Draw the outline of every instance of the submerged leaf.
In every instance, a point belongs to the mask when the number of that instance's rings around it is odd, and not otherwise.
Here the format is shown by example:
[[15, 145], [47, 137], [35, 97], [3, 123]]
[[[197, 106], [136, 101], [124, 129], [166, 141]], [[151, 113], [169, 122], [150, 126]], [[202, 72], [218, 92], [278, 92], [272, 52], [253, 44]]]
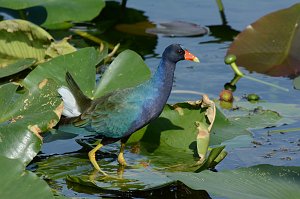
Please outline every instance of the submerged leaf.
[[173, 22], [160, 23], [158, 26], [158, 27], [151, 28], [147, 28], [145, 33], [156, 34], [163, 34], [164, 36], [179, 37], [199, 36], [200, 36], [204, 35], [208, 33], [208, 28], [202, 27], [199, 25], [187, 22], [179, 21], [175, 21]]
[[154, 28], [155, 26], [156, 25], [151, 22], [147, 21], [144, 21], [140, 22], [132, 24], [117, 24], [115, 27], [118, 31], [134, 35], [145, 36], [153, 36], [153, 35], [146, 32], [146, 30], [150, 28]]
[[296, 77], [300, 72], [300, 60], [298, 55], [300, 46], [299, 28], [298, 25], [300, 22], [300, 5], [299, 3], [289, 8], [280, 10], [269, 14], [261, 18], [249, 26], [235, 38], [228, 51], [227, 54], [233, 54], [237, 56], [237, 64], [245, 67], [250, 71], [255, 71], [259, 73], [262, 73], [273, 76], [285, 76]]

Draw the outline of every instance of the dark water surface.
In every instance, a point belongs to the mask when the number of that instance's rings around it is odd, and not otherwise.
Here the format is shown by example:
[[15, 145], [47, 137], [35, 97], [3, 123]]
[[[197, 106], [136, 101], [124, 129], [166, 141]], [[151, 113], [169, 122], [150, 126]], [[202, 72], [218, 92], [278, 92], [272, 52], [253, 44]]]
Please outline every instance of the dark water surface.
[[[165, 0], [163, 1], [128, 1], [128, 6], [136, 9], [143, 10], [150, 20], [156, 23], [180, 20], [199, 24], [203, 26], [208, 26], [219, 27], [218, 31], [213, 35], [211, 34], [200, 37], [178, 37], [174, 38], [159, 36], [157, 42], [155, 53], [161, 54], [165, 47], [171, 43], [181, 43], [200, 58], [201, 63], [197, 64], [189, 62], [180, 62], [176, 70], [176, 80], [174, 86], [174, 90], [191, 90], [206, 93], [213, 97], [217, 97], [224, 84], [233, 78], [233, 72], [230, 67], [224, 64], [223, 60], [231, 41], [225, 40], [226, 38], [215, 37], [214, 35], [225, 35], [233, 31], [242, 31], [245, 27], [268, 13], [291, 6], [299, 1], [294, 0], [280, 1], [282, 0], [266, 1], [255, 0], [251, 1], [247, 0], [243, 1], [223, 1], [226, 16], [229, 26], [222, 29], [222, 23], [217, 6], [215, 1], [209, 0], [194, 1], [196, 0], [180, 1]], [[259, 79], [277, 84], [289, 89], [291, 92], [286, 92], [246, 79], [242, 79], [238, 82], [235, 96], [239, 97], [245, 94], [252, 93], [256, 93], [263, 99], [271, 102], [290, 103], [299, 103], [300, 92], [293, 89], [293, 85], [291, 80], [287, 78], [270, 77], [262, 74], [253, 73], [251, 74], [246, 70], [242, 68], [242, 72]], [[191, 95], [172, 94], [170, 98], [170, 102], [184, 101], [190, 99], [197, 99], [199, 96]], [[146, 62], [149, 66], [154, 67], [158, 64], [160, 57], [146, 58]]]

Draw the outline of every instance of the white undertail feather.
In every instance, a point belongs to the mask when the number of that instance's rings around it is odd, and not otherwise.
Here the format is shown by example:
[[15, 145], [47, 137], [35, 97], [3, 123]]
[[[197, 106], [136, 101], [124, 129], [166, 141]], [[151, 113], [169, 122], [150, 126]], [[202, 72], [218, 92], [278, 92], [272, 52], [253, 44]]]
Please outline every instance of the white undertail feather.
[[76, 117], [80, 115], [81, 113], [78, 105], [74, 96], [71, 91], [67, 87], [63, 86], [58, 89], [58, 92], [61, 96], [64, 103], [64, 109], [62, 113], [62, 115], [66, 116], [67, 117]]

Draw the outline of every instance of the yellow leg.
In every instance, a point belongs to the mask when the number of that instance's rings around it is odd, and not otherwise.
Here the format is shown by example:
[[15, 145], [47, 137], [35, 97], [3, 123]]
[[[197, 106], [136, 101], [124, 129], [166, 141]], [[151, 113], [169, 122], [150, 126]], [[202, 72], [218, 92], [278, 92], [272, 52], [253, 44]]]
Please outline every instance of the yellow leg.
[[103, 145], [100, 143], [95, 147], [95, 148], [91, 150], [88, 154], [90, 161], [96, 170], [102, 173], [103, 175], [108, 176], [108, 174], [107, 174], [103, 171], [102, 171], [100, 167], [96, 161], [95, 156], [96, 151], [100, 149]]
[[125, 166], [127, 165], [126, 161], [124, 157], [125, 143], [122, 143], [121, 141], [121, 146], [120, 151], [118, 157], [118, 161], [120, 165]]

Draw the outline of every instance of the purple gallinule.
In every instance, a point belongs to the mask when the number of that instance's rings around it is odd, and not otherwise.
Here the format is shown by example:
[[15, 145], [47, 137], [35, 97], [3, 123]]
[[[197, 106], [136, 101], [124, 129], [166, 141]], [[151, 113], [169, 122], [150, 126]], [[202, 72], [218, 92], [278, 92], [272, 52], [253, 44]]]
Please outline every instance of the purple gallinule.
[[[70, 89], [69, 96], [74, 95], [73, 101], [68, 101], [68, 96], [66, 88], [60, 88], [59, 92], [62, 96], [65, 103], [65, 107], [64, 114], [70, 117], [75, 116], [79, 116], [75, 125], [85, 128], [90, 131], [96, 134], [104, 137], [97, 146], [89, 152], [89, 158], [95, 169], [107, 175], [104, 171], [101, 170], [95, 158], [95, 153], [103, 146], [121, 140], [121, 145], [120, 152], [118, 156], [118, 163], [125, 166], [126, 162], [123, 155], [126, 142], [132, 133], [140, 129], [156, 118], [160, 115], [172, 89], [174, 73], [177, 62], [181, 60], [187, 60], [199, 62], [198, 58], [196, 57], [187, 50], [183, 50], [179, 44], [172, 44], [166, 48], [163, 53], [161, 61], [154, 75], [146, 82], [135, 87], [118, 90], [109, 93], [97, 99], [92, 100], [85, 96], [80, 89], [69, 73], [65, 76]], [[74, 105], [74, 98], [78, 104]]]

